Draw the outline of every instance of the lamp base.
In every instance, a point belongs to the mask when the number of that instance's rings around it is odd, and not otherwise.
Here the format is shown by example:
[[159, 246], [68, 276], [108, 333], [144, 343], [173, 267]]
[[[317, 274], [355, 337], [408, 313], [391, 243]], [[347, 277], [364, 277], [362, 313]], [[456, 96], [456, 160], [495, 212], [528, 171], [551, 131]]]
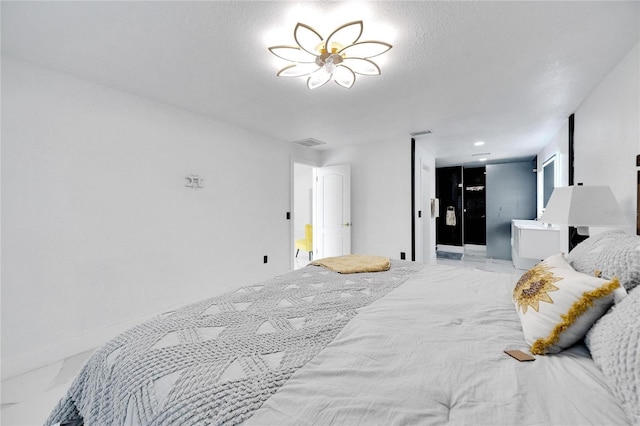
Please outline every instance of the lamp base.
[[[569, 226], [569, 253], [574, 248], [580, 243], [585, 240], [589, 237], [588, 232], [588, 227], [575, 227]], [[581, 233], [581, 228], [586, 228], [586, 235]]]

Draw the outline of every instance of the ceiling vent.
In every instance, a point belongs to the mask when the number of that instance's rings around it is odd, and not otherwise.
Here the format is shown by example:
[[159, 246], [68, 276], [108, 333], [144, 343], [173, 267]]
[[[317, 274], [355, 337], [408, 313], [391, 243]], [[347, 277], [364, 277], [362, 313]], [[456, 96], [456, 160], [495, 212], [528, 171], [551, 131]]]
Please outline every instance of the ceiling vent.
[[422, 130], [424, 131], [419, 131], [410, 133], [411, 136], [413, 137], [426, 135], [434, 133], [430, 130]]
[[313, 147], [326, 144], [326, 143], [313, 138], [308, 138], [306, 139], [299, 140], [292, 142], [292, 143], [307, 147]]

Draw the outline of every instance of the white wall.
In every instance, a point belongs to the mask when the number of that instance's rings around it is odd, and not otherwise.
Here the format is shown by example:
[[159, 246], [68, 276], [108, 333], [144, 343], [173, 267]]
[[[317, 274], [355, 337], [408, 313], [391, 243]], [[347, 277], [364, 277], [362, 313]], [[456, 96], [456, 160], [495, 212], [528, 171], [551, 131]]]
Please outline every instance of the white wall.
[[411, 256], [411, 148], [410, 138], [363, 146], [356, 146], [324, 152], [322, 162], [324, 166], [351, 163], [351, 193], [352, 253], [387, 256], [396, 259], [400, 258], [400, 252], [405, 252], [409, 261]]
[[624, 216], [629, 223], [627, 231], [635, 234], [637, 186], [635, 159], [640, 152], [640, 44], [637, 44], [621, 62], [593, 91], [577, 110], [575, 116], [574, 148], [575, 152], [575, 183], [594, 184], [606, 184], [610, 186], [620, 205]]
[[[101, 344], [117, 332], [164, 310], [285, 272], [290, 266], [290, 225], [284, 214], [290, 210], [290, 156], [318, 158], [311, 150], [294, 147], [245, 130], [167, 106], [3, 57], [2, 68], [2, 375], [8, 377]], [[203, 189], [194, 190], [184, 187], [184, 177], [195, 173], [205, 178]], [[269, 255], [269, 262], [263, 265], [263, 255]]]

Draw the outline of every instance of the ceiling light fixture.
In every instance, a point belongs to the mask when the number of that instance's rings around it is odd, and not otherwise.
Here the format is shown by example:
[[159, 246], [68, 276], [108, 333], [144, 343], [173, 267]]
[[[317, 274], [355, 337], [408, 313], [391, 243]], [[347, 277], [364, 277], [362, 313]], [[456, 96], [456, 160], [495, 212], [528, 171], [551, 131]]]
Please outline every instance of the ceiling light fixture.
[[269, 47], [269, 51], [276, 56], [294, 63], [281, 69], [276, 75], [282, 77], [307, 77], [307, 87], [311, 90], [321, 86], [332, 80], [342, 87], [351, 88], [356, 81], [356, 74], [365, 75], [380, 75], [380, 68], [370, 58], [380, 55], [391, 49], [392, 45], [379, 41], [358, 41], [362, 35], [363, 27], [363, 21], [355, 21], [340, 26], [325, 39], [315, 30], [306, 24], [298, 23], [294, 30], [294, 39], [298, 46], [287, 46], [281, 45]]
[[478, 141], [473, 144], [476, 146], [480, 146], [484, 145], [485, 142], [483, 141]]

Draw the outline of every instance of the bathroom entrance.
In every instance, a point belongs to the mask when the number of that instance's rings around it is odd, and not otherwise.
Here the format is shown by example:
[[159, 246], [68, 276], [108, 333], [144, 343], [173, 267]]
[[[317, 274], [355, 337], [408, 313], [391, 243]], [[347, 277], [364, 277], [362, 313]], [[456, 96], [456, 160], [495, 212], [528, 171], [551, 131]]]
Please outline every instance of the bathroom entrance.
[[486, 246], [486, 176], [485, 167], [472, 167], [455, 166], [453, 167], [444, 167], [436, 169], [436, 195], [439, 200], [439, 216], [436, 227], [436, 242], [440, 251], [443, 246], [448, 247], [443, 251], [450, 251], [463, 253], [465, 245]]

